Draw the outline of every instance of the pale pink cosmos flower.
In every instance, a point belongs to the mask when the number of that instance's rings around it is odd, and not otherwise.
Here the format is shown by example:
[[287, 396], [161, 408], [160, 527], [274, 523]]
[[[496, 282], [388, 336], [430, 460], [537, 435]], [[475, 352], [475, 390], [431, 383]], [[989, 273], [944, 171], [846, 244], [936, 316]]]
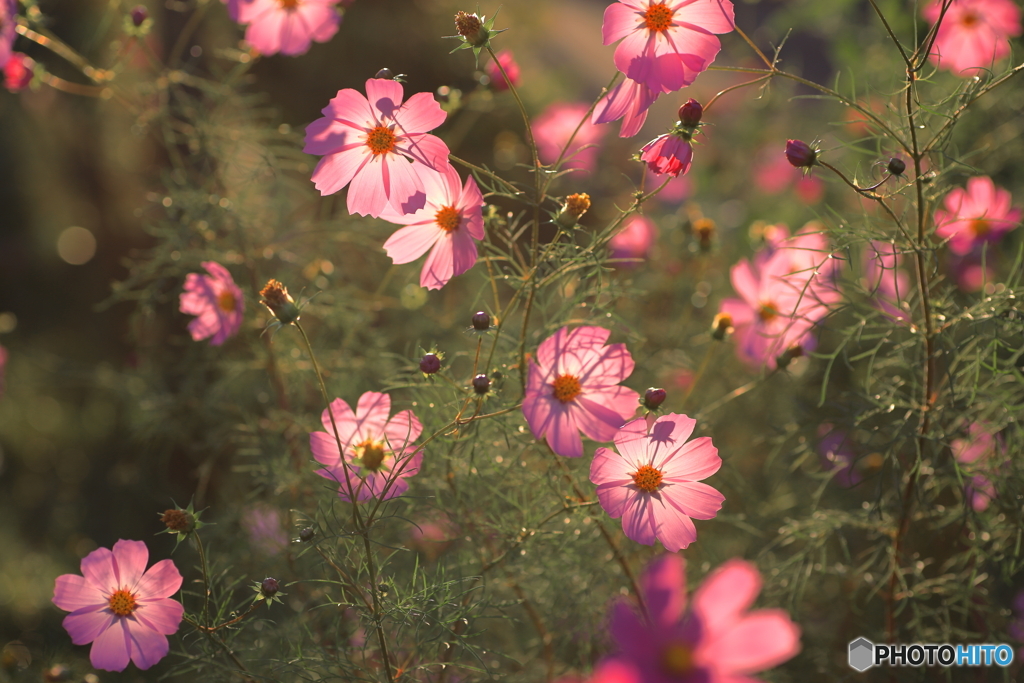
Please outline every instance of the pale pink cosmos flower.
[[92, 644], [90, 660], [94, 668], [109, 671], [123, 671], [131, 659], [139, 669], [149, 669], [170, 651], [166, 636], [176, 632], [183, 615], [183, 605], [171, 598], [181, 587], [182, 577], [171, 559], [162, 560], [146, 570], [149, 555], [146, 544], [141, 541], [119, 540], [112, 549], [100, 548], [88, 554], [80, 563], [83, 576], [68, 574], [57, 577], [52, 602], [61, 609], [71, 612], [62, 623], [76, 645]]
[[562, 152], [576, 128], [580, 126], [579, 130], [563, 156], [563, 167], [581, 169], [589, 172], [595, 167], [598, 153], [596, 145], [604, 135], [604, 130], [584, 120], [589, 109], [589, 105], [585, 103], [553, 103], [533, 123], [533, 132], [541, 162], [548, 164], [554, 163]]
[[239, 23], [247, 24], [245, 40], [263, 55], [282, 54], [292, 56], [303, 54], [308, 51], [313, 41], [325, 42], [331, 39], [337, 32], [341, 17], [336, 6], [338, 0], [231, 0], [228, 10]]
[[219, 345], [238, 332], [242, 324], [244, 309], [244, 299], [241, 291], [226, 268], [215, 262], [210, 261], [201, 263], [210, 275], [192, 273], [188, 274], [184, 285], [184, 291], [180, 296], [180, 305], [179, 309], [182, 313], [198, 316], [187, 325], [194, 341], [198, 341], [212, 336], [210, 345]]
[[872, 298], [874, 305], [893, 321], [908, 323], [910, 319], [907, 311], [903, 307], [910, 290], [909, 276], [900, 268], [903, 258], [892, 242], [871, 241], [865, 250], [864, 259], [865, 285]]
[[486, 72], [489, 78], [490, 84], [492, 89], [499, 92], [505, 91], [509, 89], [509, 82], [502, 73], [502, 68], [513, 86], [519, 87], [520, 69], [510, 50], [503, 50], [496, 53], [497, 61], [490, 61], [486, 68]]
[[322, 195], [333, 194], [349, 184], [347, 203], [349, 212], [377, 217], [389, 206], [396, 212], [411, 213], [421, 207], [411, 203], [423, 191], [423, 175], [429, 171], [440, 171], [448, 167], [448, 147], [438, 137], [426, 133], [444, 122], [446, 114], [430, 93], [417, 93], [403, 103], [403, 85], [395, 80], [374, 78], [366, 81], [366, 96], [353, 89], [342, 89], [323, 111], [324, 117], [307, 125], [304, 152], [323, 156], [313, 173], [312, 180]]
[[979, 512], [985, 510], [997, 495], [995, 487], [989, 476], [999, 449], [998, 437], [994, 436], [989, 425], [981, 423], [971, 423], [968, 428], [968, 437], [953, 440], [950, 447], [955, 458], [969, 476], [965, 494], [974, 510]]
[[[418, 473], [423, 452], [413, 444], [422, 432], [422, 425], [411, 410], [401, 411], [389, 419], [391, 404], [388, 394], [367, 391], [360, 398], [355, 413], [342, 399], [334, 399], [330, 409], [322, 412], [322, 423], [326, 431], [310, 433], [310, 445], [315, 459], [326, 467], [315, 473], [338, 484], [338, 494], [343, 500], [350, 501], [350, 488], [360, 502], [373, 498], [390, 499], [402, 494], [409, 488], [407, 478]], [[332, 412], [347, 466], [342, 463], [331, 417]]]
[[609, 45], [621, 40], [615, 51], [614, 59], [616, 67], [630, 79], [646, 86], [656, 92], [672, 92], [692, 83], [698, 74], [708, 68], [720, 50], [720, 41], [714, 34], [728, 33], [734, 29], [734, 9], [730, 0], [621, 0], [606, 7], [603, 26], [603, 43]]
[[979, 176], [968, 179], [966, 189], [956, 187], [948, 193], [943, 201], [945, 209], [936, 209], [935, 214], [936, 235], [949, 241], [949, 248], [956, 254], [963, 255], [985, 242], [996, 242], [1006, 233], [1017, 227], [1021, 217], [1021, 209], [1011, 208], [1011, 193], [1003, 188], [997, 188], [990, 177]]
[[421, 271], [420, 285], [429, 289], [440, 289], [452, 278], [469, 270], [477, 260], [477, 247], [475, 242], [484, 238], [482, 211], [484, 200], [475, 180], [469, 175], [461, 188], [458, 172], [449, 164], [441, 173], [422, 173], [426, 198], [424, 207], [410, 214], [402, 214], [387, 208], [380, 216], [383, 220], [408, 226], [395, 232], [384, 244], [384, 249], [395, 264], [407, 264], [430, 251]]
[[605, 345], [611, 331], [600, 327], [584, 326], [570, 330], [564, 327], [540, 344], [535, 358], [530, 361], [527, 387], [521, 408], [535, 438], [544, 437], [554, 453], [568, 457], [583, 456], [583, 446], [580, 432], [592, 440], [602, 442], [610, 441], [626, 421], [633, 416], [638, 405], [639, 393], [618, 385], [632, 373], [635, 364], [624, 343]]
[[752, 674], [771, 668], [794, 657], [800, 650], [800, 629], [782, 609], [750, 610], [761, 590], [761, 576], [754, 565], [741, 559], [730, 559], [709, 575], [687, 603], [685, 561], [680, 555], [663, 555], [649, 564], [640, 580], [649, 617], [641, 617], [624, 599], [615, 603], [611, 611], [609, 628], [618, 653], [602, 661], [599, 671], [613, 665], [620, 667], [617, 678], [606, 677], [599, 680], [644, 683], [760, 683]]
[[[648, 218], [641, 215], [634, 215], [627, 220], [623, 229], [610, 240], [609, 245], [613, 259], [641, 259], [647, 256], [657, 237], [657, 226]], [[615, 265], [619, 267], [635, 267], [638, 263], [625, 261]]]
[[[974, 76], [979, 68], [988, 68], [996, 61], [1010, 54], [1009, 37], [1021, 35], [1021, 10], [1013, 0], [954, 0], [942, 20], [934, 42], [933, 50], [929, 57], [933, 63], [963, 77]], [[933, 25], [940, 19], [942, 0], [935, 0], [923, 9], [924, 18]]]
[[693, 153], [690, 141], [678, 135], [669, 133], [660, 136], [646, 144], [642, 149], [641, 159], [653, 173], [660, 175], [668, 174], [674, 177], [687, 173], [691, 165]]
[[618, 451], [603, 447], [597, 449], [590, 470], [590, 479], [597, 487], [597, 495], [603, 509], [613, 518], [622, 518], [623, 531], [628, 538], [645, 545], [654, 545], [656, 538], [669, 552], [677, 552], [696, 540], [697, 533], [692, 519], [706, 520], [715, 517], [725, 499], [719, 491], [699, 481], [717, 473], [722, 461], [708, 436], [688, 441], [697, 422], [685, 415], [670, 413], [657, 418], [648, 430], [648, 420], [640, 418], [627, 423], [616, 433], [614, 440]]
[[619, 136], [625, 138], [632, 137], [639, 132], [646, 120], [649, 109], [661, 94], [643, 84], [626, 78], [600, 99], [591, 116], [591, 123], [596, 124], [608, 123], [622, 119]]

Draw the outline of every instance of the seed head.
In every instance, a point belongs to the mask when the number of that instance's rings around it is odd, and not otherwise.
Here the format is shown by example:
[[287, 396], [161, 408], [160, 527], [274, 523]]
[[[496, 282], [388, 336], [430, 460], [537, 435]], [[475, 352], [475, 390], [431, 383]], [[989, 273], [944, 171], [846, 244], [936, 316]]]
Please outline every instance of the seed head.
[[260, 292], [262, 302], [271, 312], [280, 323], [284, 325], [291, 324], [299, 319], [300, 310], [284, 285], [275, 279], [271, 279]]
[[484, 26], [479, 16], [475, 14], [469, 14], [463, 11], [459, 11], [455, 16], [456, 32], [465, 39], [468, 44], [474, 47], [483, 47], [489, 40], [489, 32]]
[[436, 354], [430, 353], [424, 355], [419, 364], [420, 371], [428, 375], [433, 374], [439, 371], [441, 366], [440, 358]]

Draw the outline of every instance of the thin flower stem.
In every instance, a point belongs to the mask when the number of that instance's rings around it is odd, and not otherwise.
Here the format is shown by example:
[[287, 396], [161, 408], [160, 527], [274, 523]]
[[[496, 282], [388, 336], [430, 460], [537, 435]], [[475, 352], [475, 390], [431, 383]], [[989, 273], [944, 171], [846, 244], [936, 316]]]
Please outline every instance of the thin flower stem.
[[568, 153], [569, 148], [584, 124], [592, 115], [597, 106], [600, 102], [613, 88], [623, 74], [617, 70], [600, 95], [593, 101], [587, 111], [561, 149], [558, 157], [552, 167], [557, 170]]
[[1024, 70], [1024, 64], [1020, 64], [1012, 69], [1001, 77], [989, 84], [969, 100], [957, 108], [946, 120], [929, 142], [922, 148], [921, 153], [926, 154], [930, 152], [945, 132], [957, 122], [965, 110], [983, 96], [998, 86], [1001, 85]]
[[735, 389], [724, 396], [701, 409], [695, 417], [699, 421], [707, 417], [707, 415], [758, 386], [780, 371], [777, 367], [767, 374]]
[[113, 74], [107, 71], [91, 66], [87, 60], [62, 41], [54, 36], [42, 33], [30, 28], [20, 19], [15, 28], [16, 33], [51, 51], [73, 65], [85, 76], [95, 83], [109, 81]]
[[254, 612], [259, 606], [261, 601], [255, 600], [246, 611], [230, 620], [214, 626], [204, 626], [185, 617], [184, 620], [198, 630], [208, 633], [214, 632], [223, 628], [231, 626], [241, 621]]
[[703, 106], [703, 113], [707, 113], [720, 97], [732, 91], [769, 80], [773, 77], [773, 74], [767, 74], [752, 80], [731, 86], [724, 89], [715, 94], [708, 103]]
[[734, 25], [734, 29], [737, 33], [754, 51], [770, 70], [776, 71], [774, 62], [767, 57], [746, 34], [738, 25]]
[[913, 64], [910, 57], [907, 54], [898, 38], [896, 36], [875, 0], [869, 0], [872, 7], [884, 26], [890, 38], [899, 51], [904, 62], [908, 69], [913, 69]]
[[211, 592], [209, 580], [209, 571], [204, 549], [199, 535], [197, 531], [193, 531], [193, 537], [195, 540], [197, 551], [200, 558], [200, 565], [202, 576], [204, 598], [203, 609], [201, 615], [201, 620], [206, 624], [209, 620], [209, 603]]
[[107, 89], [107, 86], [101, 86], [85, 85], [71, 82], [49, 73], [43, 73], [40, 80], [45, 84], [57, 90], [68, 93], [81, 96], [97, 98], [101, 98]]
[[697, 385], [702, 378], [718, 345], [718, 341], [712, 341], [697, 372], [694, 376], [682, 400], [684, 407], [693, 393]]
[[503, 185], [515, 195], [519, 195], [524, 194], [516, 186], [490, 171], [458, 157], [453, 154], [449, 154], [449, 159], [454, 162], [459, 164], [473, 171], [498, 182]]

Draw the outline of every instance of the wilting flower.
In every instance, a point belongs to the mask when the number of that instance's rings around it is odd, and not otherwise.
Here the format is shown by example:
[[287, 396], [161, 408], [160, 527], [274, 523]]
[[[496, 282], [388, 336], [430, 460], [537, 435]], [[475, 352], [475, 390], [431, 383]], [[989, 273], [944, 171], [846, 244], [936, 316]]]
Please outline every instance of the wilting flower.
[[652, 546], [657, 538], [671, 553], [685, 548], [696, 539], [697, 532], [692, 519], [712, 519], [720, 509], [725, 497], [714, 488], [699, 481], [719, 471], [721, 460], [709, 437], [702, 437], [688, 442], [696, 424], [695, 420], [685, 415], [671, 413], [655, 419], [648, 433], [648, 422], [643, 417], [627, 423], [613, 437], [618, 451], [607, 448], [597, 448], [590, 470], [590, 479], [597, 487], [597, 495], [603, 509], [613, 518], [621, 517], [624, 535], [639, 543]]
[[[657, 226], [648, 218], [641, 215], [634, 215], [628, 219], [623, 229], [610, 240], [611, 256], [615, 259], [637, 259], [646, 257], [657, 237]], [[615, 265], [619, 267], [632, 267], [638, 264], [627, 261]]]
[[597, 104], [591, 118], [593, 124], [608, 123], [622, 119], [619, 136], [625, 138], [634, 136], [639, 132], [646, 120], [649, 109], [661, 94], [643, 84], [626, 78], [605, 95]]
[[237, 333], [241, 325], [244, 311], [244, 299], [241, 291], [226, 268], [215, 262], [210, 261], [201, 263], [210, 275], [191, 273], [187, 275], [183, 292], [180, 296], [180, 305], [179, 310], [183, 313], [197, 316], [188, 326], [193, 340], [198, 341], [212, 336], [211, 345], [221, 345], [229, 337]]
[[609, 442], [636, 410], [640, 394], [618, 384], [631, 374], [635, 364], [624, 344], [604, 345], [611, 331], [599, 327], [585, 326], [570, 330], [566, 326], [540, 344], [535, 358], [530, 362], [527, 386], [522, 406], [523, 413], [534, 436], [545, 438], [554, 453], [568, 457], [582, 457], [583, 447], [580, 432], [595, 441]]
[[484, 238], [482, 211], [484, 200], [475, 180], [469, 175], [461, 188], [458, 172], [449, 164], [442, 172], [422, 174], [426, 198], [424, 207], [413, 213], [403, 214], [387, 209], [380, 215], [383, 220], [408, 226], [395, 232], [384, 244], [384, 249], [396, 264], [409, 263], [430, 251], [421, 271], [420, 285], [429, 289], [440, 289], [453, 277], [469, 270], [477, 261], [477, 247], [475, 241]]
[[[604, 135], [604, 130], [584, 120], [590, 106], [584, 103], [556, 103], [549, 106], [533, 123], [533, 132], [541, 161], [549, 164], [555, 162], [565, 148], [563, 167], [580, 169], [588, 171], [592, 170], [596, 164], [598, 152], [596, 145]], [[579, 129], [567, 150], [566, 147], [578, 125]]]
[[[422, 425], [411, 410], [402, 411], [389, 418], [391, 404], [389, 395], [376, 392], [368, 392], [361, 395], [355, 414], [344, 400], [334, 399], [330, 409], [322, 412], [322, 423], [326, 431], [310, 433], [310, 445], [315, 459], [326, 467], [315, 473], [339, 484], [339, 497], [350, 501], [350, 487], [358, 501], [382, 497], [386, 500], [400, 495], [408, 489], [406, 478], [418, 473], [423, 453], [413, 444], [422, 432]], [[342, 443], [343, 453], [339, 453], [338, 440]]]
[[29, 87], [34, 76], [35, 62], [29, 57], [21, 53], [12, 53], [3, 68], [4, 76], [4, 85], [11, 93], [17, 93]]
[[876, 307], [894, 321], [909, 321], [907, 314], [901, 304], [908, 296], [910, 284], [908, 275], [900, 269], [902, 255], [898, 253], [894, 244], [888, 242], [872, 241], [865, 250], [864, 267], [866, 286]]
[[995, 487], [990, 478], [985, 473], [990, 472], [999, 449], [998, 438], [992, 434], [990, 426], [980, 423], [970, 423], [967, 438], [955, 439], [950, 445], [953, 455], [969, 476], [969, 481], [966, 487], [965, 494], [975, 511], [984, 511], [997, 494]]
[[519, 86], [520, 71], [519, 67], [510, 50], [503, 50], [496, 53], [497, 61], [490, 61], [486, 68], [486, 72], [489, 78], [492, 89], [496, 91], [505, 91], [509, 89], [509, 82], [502, 73], [502, 68], [513, 86]]
[[247, 24], [245, 40], [261, 53], [267, 55], [279, 53], [290, 56], [299, 55], [308, 51], [312, 41], [325, 42], [331, 39], [337, 32], [341, 17], [336, 6], [338, 0], [229, 0], [228, 11], [240, 24]]
[[166, 636], [176, 632], [183, 615], [183, 605], [169, 598], [179, 590], [183, 579], [171, 559], [159, 561], [147, 570], [148, 552], [146, 544], [140, 541], [119, 540], [112, 549], [98, 548], [81, 560], [82, 576], [70, 574], [60, 576], [56, 579], [53, 602], [58, 608], [71, 612], [62, 623], [76, 645], [92, 644], [90, 659], [95, 668], [110, 671], [123, 671], [131, 660], [141, 669], [149, 669], [170, 651]]
[[307, 126], [304, 152], [323, 156], [312, 175], [313, 182], [322, 195], [333, 194], [350, 183], [347, 200], [349, 212], [377, 217], [389, 206], [397, 213], [411, 213], [420, 208], [424, 190], [423, 177], [428, 171], [443, 171], [448, 165], [448, 148], [438, 137], [426, 133], [445, 121], [446, 115], [430, 93], [417, 93], [403, 103], [403, 88], [400, 82], [387, 79], [369, 79], [366, 83], [366, 96], [353, 89], [342, 89], [322, 112], [325, 116]]
[[[961, 73], [967, 69], [987, 68], [1010, 53], [1009, 37], [1021, 35], [1021, 10], [1013, 0], [953, 0], [943, 18], [935, 39], [933, 49], [928, 58], [939, 67], [948, 69], [955, 74], [967, 77], [978, 72]], [[935, 0], [924, 8], [923, 15], [930, 23], [935, 24], [942, 13], [942, 0]]]
[[971, 177], [967, 182], [967, 188], [953, 188], [944, 199], [945, 210], [937, 209], [935, 213], [936, 235], [949, 241], [949, 248], [956, 254], [963, 255], [985, 242], [996, 242], [1007, 232], [1017, 227], [1021, 217], [1021, 209], [1011, 208], [1011, 193], [1003, 188], [997, 188], [988, 176]]
[[773, 667], [794, 657], [800, 650], [800, 629], [781, 608], [749, 611], [761, 590], [761, 577], [755, 566], [741, 559], [730, 560], [711, 573], [687, 603], [684, 559], [678, 555], [664, 555], [649, 564], [640, 582], [649, 617], [641, 617], [623, 599], [613, 605], [610, 618], [610, 633], [619, 652], [603, 661], [594, 676], [612, 666], [618, 667], [618, 677], [604, 677], [599, 680], [642, 683], [712, 683], [760, 683], [751, 674]]
[[630, 79], [657, 92], [672, 92], [692, 83], [698, 74], [708, 68], [720, 50], [720, 41], [714, 34], [728, 33], [734, 29], [734, 9], [730, 0], [621, 0], [606, 7], [603, 26], [603, 41], [606, 46], [619, 41], [614, 58], [616, 67]]

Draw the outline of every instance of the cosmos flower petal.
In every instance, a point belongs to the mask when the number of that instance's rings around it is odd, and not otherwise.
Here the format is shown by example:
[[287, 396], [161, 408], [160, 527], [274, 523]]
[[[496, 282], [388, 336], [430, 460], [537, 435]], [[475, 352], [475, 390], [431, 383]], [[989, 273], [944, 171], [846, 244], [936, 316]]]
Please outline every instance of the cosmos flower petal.
[[168, 598], [177, 593], [181, 586], [183, 578], [171, 559], [166, 559], [156, 563], [146, 571], [136, 585], [135, 589], [139, 594], [155, 598]]
[[698, 660], [714, 660], [718, 669], [725, 673], [745, 674], [761, 671], [793, 658], [800, 650], [800, 628], [792, 622], [783, 610], [756, 610], [744, 616], [724, 632], [716, 635], [699, 653]]
[[183, 604], [168, 598], [147, 598], [138, 600], [139, 608], [130, 618], [137, 619], [148, 628], [165, 635], [173, 634], [178, 630], [184, 611]]
[[100, 606], [105, 607], [108, 599], [96, 585], [83, 576], [67, 574], [57, 577], [52, 602], [60, 609], [73, 612], [81, 609]]
[[651, 500], [652, 496], [646, 493], [637, 491], [634, 495], [628, 496], [623, 508], [622, 519], [623, 533], [633, 541], [646, 545], [654, 545], [657, 535], [657, 522]]
[[641, 589], [645, 597], [650, 619], [653, 624], [668, 627], [679, 621], [685, 612], [687, 602], [686, 597], [685, 561], [681, 556], [665, 554], [651, 561], [641, 577]]
[[114, 624], [118, 617], [104, 605], [100, 606], [82, 609], [67, 615], [62, 624], [67, 631], [75, 645], [83, 645], [94, 641]]
[[687, 547], [697, 539], [697, 532], [691, 518], [680, 509], [676, 496], [678, 492], [669, 487], [662, 487], [656, 495], [650, 495], [650, 517], [655, 527], [656, 537], [669, 552], [676, 552]]
[[404, 264], [412, 262], [427, 252], [442, 238], [444, 233], [434, 224], [425, 225], [421, 224], [405, 227], [393, 233], [383, 246], [387, 254], [395, 264]]
[[81, 562], [81, 569], [85, 579], [94, 586], [101, 590], [109, 590], [122, 586], [114, 554], [108, 548], [98, 548], [84, 557]]
[[411, 96], [402, 106], [395, 116], [398, 126], [407, 134], [414, 134], [427, 132], [441, 125], [445, 120], [447, 115], [431, 93], [423, 92]]
[[697, 481], [713, 475], [720, 469], [722, 462], [717, 450], [712, 444], [710, 437], [702, 437], [688, 442], [680, 448], [675, 451], [658, 465], [664, 470], [666, 481]]

